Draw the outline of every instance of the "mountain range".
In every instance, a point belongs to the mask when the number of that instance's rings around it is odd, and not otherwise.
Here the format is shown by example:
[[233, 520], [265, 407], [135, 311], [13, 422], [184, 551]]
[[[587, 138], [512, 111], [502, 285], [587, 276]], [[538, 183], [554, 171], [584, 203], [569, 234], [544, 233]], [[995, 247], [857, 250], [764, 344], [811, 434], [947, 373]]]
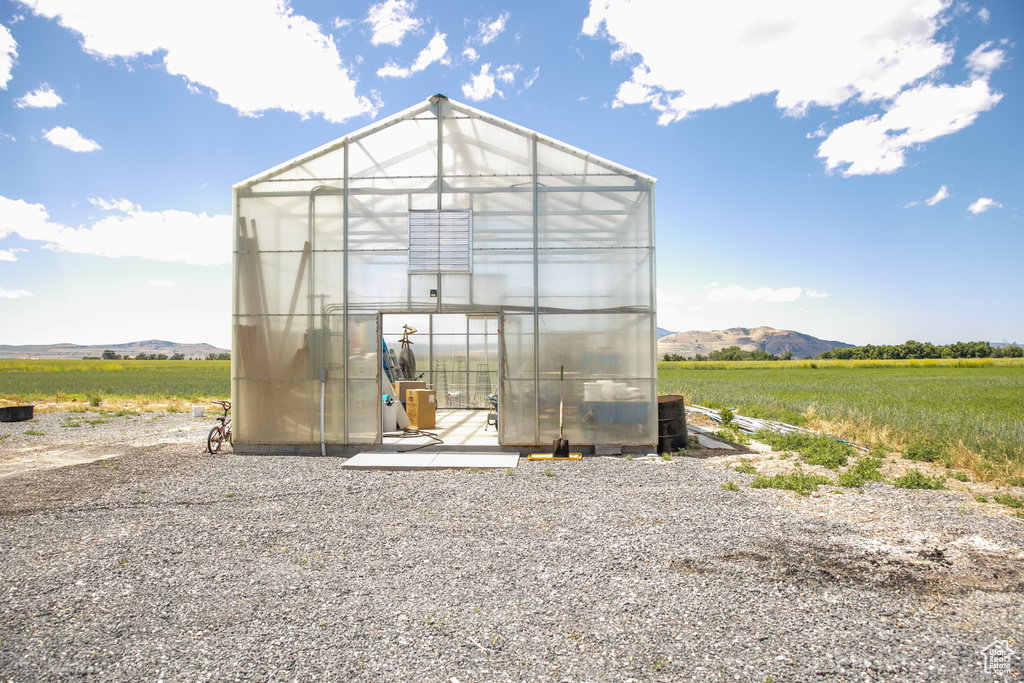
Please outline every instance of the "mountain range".
[[164, 354], [169, 357], [178, 352], [188, 358], [205, 359], [209, 353], [228, 353], [230, 349], [223, 349], [204, 343], [179, 343], [160, 340], [145, 340], [120, 344], [94, 345], [82, 345], [67, 343], [47, 345], [0, 345], [0, 358], [79, 359], [88, 356], [100, 357], [105, 350], [110, 350], [119, 355], [137, 356], [142, 353], [149, 354]]
[[[692, 358], [697, 353], [703, 354], [736, 345], [749, 352], [758, 348], [777, 356], [790, 349], [794, 358], [813, 357], [824, 351], [836, 348], [847, 348], [854, 346], [843, 342], [822, 340], [807, 334], [763, 326], [754, 328], [732, 328], [725, 330], [673, 332], [658, 327], [657, 354], [659, 359], [668, 353]], [[84, 345], [67, 343], [47, 345], [0, 345], [0, 358], [78, 359], [88, 356], [100, 357], [105, 350], [110, 350], [119, 355], [134, 357], [142, 353], [172, 355], [178, 352], [188, 358], [204, 358], [211, 353], [228, 353], [229, 349], [220, 348], [204, 343], [181, 343], [159, 340], [145, 340], [120, 344]]]
[[780, 355], [788, 350], [792, 352], [793, 358], [814, 357], [823, 352], [836, 348], [850, 348], [855, 345], [837, 341], [824, 340], [805, 334], [789, 330], [780, 330], [770, 327], [763, 326], [752, 328], [730, 328], [725, 330], [703, 331], [690, 331], [671, 333], [659, 337], [657, 344], [657, 355], [660, 359], [666, 354], [673, 354], [690, 358], [699, 353], [705, 355], [713, 351], [733, 346], [737, 346], [746, 351], [760, 349], [774, 355]]

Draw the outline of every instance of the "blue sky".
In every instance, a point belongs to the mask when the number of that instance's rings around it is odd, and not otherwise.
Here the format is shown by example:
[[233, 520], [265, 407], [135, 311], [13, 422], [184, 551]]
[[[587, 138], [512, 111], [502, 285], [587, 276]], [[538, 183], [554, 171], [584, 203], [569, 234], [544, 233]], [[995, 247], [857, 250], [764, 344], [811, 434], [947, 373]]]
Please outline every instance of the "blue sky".
[[482, 2], [270, 0], [0, 0], [0, 343], [115, 343], [152, 338], [230, 346], [231, 185], [439, 93], [656, 177], [659, 325], [676, 331], [769, 325], [856, 344], [972, 340], [1024, 342], [1024, 125], [1022, 62], [1024, 4], [1016, 0], [976, 3], [937, 0], [686, 2], [627, 0]]

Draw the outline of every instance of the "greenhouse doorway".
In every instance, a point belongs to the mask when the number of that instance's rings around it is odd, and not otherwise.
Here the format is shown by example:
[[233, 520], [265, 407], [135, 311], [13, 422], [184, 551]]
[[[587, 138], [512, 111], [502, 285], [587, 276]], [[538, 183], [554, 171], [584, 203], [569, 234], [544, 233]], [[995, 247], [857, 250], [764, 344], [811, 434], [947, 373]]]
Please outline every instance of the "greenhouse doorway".
[[[425, 382], [426, 388], [435, 391], [436, 409], [436, 428], [428, 431], [437, 433], [447, 446], [500, 446], [498, 417], [500, 353], [498, 315], [485, 313], [437, 313], [425, 314], [383, 313], [381, 329], [383, 346], [398, 359], [401, 352], [403, 335], [409, 330], [410, 349], [415, 359], [414, 381]], [[381, 435], [383, 444], [393, 444], [398, 440]]]

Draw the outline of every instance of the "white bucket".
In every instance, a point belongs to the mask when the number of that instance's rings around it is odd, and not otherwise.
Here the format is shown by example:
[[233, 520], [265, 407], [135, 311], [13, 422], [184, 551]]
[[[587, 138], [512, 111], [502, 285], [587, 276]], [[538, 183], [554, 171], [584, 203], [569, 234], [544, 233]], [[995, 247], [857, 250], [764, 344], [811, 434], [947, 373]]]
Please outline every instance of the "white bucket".
[[203, 406], [193, 406], [193, 417], [204, 417], [205, 407]]

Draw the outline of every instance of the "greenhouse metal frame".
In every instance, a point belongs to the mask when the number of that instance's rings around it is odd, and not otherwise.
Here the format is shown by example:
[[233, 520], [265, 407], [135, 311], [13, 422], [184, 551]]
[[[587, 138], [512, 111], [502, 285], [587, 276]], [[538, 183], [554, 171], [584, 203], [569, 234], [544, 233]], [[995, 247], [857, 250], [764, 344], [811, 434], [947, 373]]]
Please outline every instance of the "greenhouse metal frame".
[[475, 363], [498, 399], [498, 443], [507, 450], [549, 444], [558, 436], [560, 396], [564, 396], [564, 433], [571, 444], [649, 448], [658, 441], [656, 337], [654, 179], [437, 94], [424, 102], [233, 186], [234, 264], [232, 387], [236, 452], [345, 452], [382, 444], [382, 345], [388, 321], [418, 320], [417, 353], [434, 388], [449, 371], [439, 360], [445, 333], [466, 335], [464, 366], [450, 367], [454, 373]]

